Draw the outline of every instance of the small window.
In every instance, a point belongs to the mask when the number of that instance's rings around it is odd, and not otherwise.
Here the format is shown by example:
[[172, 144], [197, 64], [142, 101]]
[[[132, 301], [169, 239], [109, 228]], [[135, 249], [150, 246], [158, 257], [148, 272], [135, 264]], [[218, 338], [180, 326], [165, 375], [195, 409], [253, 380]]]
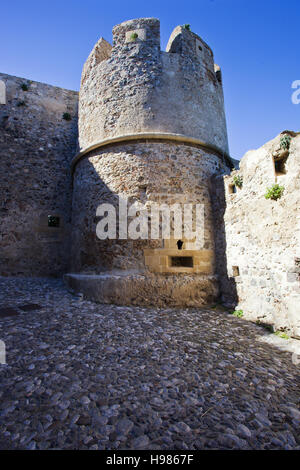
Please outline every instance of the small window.
[[175, 256], [177, 257], [171, 257], [171, 267], [182, 267], [193, 268], [193, 257], [187, 257], [181, 256], [183, 257], [179, 257]]
[[48, 215], [48, 227], [59, 227], [60, 225], [60, 217], [56, 216]]
[[228, 188], [229, 192], [229, 194], [235, 194], [237, 191], [236, 185], [232, 184], [230, 184]]
[[239, 268], [238, 266], [232, 266], [232, 269], [233, 277], [238, 277], [240, 275]]
[[177, 244], [178, 250], [182, 250], [182, 249], [184, 242], [182, 240], [178, 240], [176, 244]]
[[283, 157], [283, 158], [274, 159], [275, 175], [278, 176], [286, 174], [286, 167], [287, 157]]
[[217, 70], [215, 73], [217, 80], [219, 83], [222, 83], [222, 77], [221, 70]]

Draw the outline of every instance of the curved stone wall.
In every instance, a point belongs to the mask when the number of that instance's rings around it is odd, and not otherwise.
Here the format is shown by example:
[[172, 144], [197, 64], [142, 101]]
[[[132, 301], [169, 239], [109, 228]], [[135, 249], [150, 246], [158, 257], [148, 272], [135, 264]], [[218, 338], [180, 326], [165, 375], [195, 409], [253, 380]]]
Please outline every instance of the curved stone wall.
[[226, 167], [218, 156], [206, 153], [203, 149], [187, 146], [182, 144], [157, 142], [155, 143], [137, 142], [117, 145], [100, 151], [95, 150], [78, 162], [74, 174], [73, 199], [73, 232], [72, 249], [73, 271], [97, 273], [111, 269], [145, 271], [144, 248], [163, 248], [163, 240], [99, 240], [96, 236], [96, 225], [99, 220], [96, 216], [96, 211], [99, 204], [104, 203], [110, 203], [118, 208], [118, 195], [122, 195], [123, 199], [128, 198], [128, 205], [134, 201], [141, 201], [147, 208], [147, 202], [165, 200], [169, 203], [181, 202], [200, 203], [205, 205], [205, 229], [203, 250], [213, 251], [212, 218], [209, 191], [209, 179], [212, 174], [226, 171]]
[[[79, 102], [79, 136], [80, 152], [73, 161], [72, 274], [67, 276], [69, 284], [90, 297], [101, 302], [188, 305], [201, 305], [214, 301], [218, 293], [217, 282], [215, 275], [213, 220], [210, 198], [210, 179], [212, 175], [227, 172], [229, 163], [226, 127], [220, 70], [215, 68], [211, 49], [196, 35], [183, 27], [177, 27], [172, 34], [166, 52], [160, 52], [160, 23], [155, 18], [142, 18], [117, 25], [113, 30], [113, 48], [101, 38], [88, 58], [83, 70]], [[120, 201], [127, 204], [127, 210], [135, 203], [140, 204], [139, 213], [145, 217], [139, 225], [146, 227], [147, 235], [134, 238], [129, 232], [134, 217], [125, 216], [128, 226], [125, 233], [120, 233], [120, 227], [116, 226], [116, 233], [101, 240], [96, 231], [106, 214], [97, 212], [97, 206], [108, 202], [112, 208], [112, 218], [119, 221]], [[157, 237], [150, 233], [153, 227], [152, 208], [154, 203], [180, 206], [182, 218], [171, 214], [170, 237], [161, 231], [165, 218], [160, 214]], [[187, 225], [183, 212], [184, 204], [192, 204], [196, 216], [196, 205], [202, 213], [203, 223], [190, 228], [196, 234], [172, 234], [175, 224]]]
[[[113, 29], [114, 44], [111, 52], [108, 44], [101, 39], [97, 46], [99, 61], [92, 54], [85, 64], [80, 93], [79, 118], [79, 141], [81, 150], [99, 141], [121, 135], [148, 132], [157, 132], [179, 134], [193, 137], [220, 148], [221, 152], [228, 153], [228, 147], [223, 95], [220, 70], [215, 70], [212, 50], [197, 35], [182, 27], [177, 27], [172, 34], [166, 52], [160, 52], [160, 39], [159, 20], [152, 18], [144, 18], [124, 22]], [[102, 47], [103, 55], [98, 52]]]

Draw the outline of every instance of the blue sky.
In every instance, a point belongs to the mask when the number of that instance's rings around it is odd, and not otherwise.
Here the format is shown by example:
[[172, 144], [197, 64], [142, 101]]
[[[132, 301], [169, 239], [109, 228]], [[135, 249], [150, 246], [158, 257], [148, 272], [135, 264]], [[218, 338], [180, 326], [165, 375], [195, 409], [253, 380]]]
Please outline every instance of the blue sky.
[[1, 4], [0, 42], [0, 71], [6, 73], [63, 87], [78, 90], [82, 66], [93, 46], [101, 35], [110, 42], [112, 38], [111, 30], [114, 25], [126, 20], [139, 17], [158, 17], [161, 22], [161, 46], [165, 49], [170, 33], [177, 24], [190, 23], [193, 31], [201, 36], [213, 49], [216, 63], [222, 67], [230, 152], [232, 157], [239, 158], [249, 149], [257, 148], [285, 129], [300, 130], [300, 105], [292, 104], [291, 97], [292, 92], [291, 85], [294, 80], [300, 80], [299, 40], [300, 0], [175, 0], [171, 1], [155, 0], [148, 2], [140, 0], [115, 1], [89, 0], [53, 0], [49, 1], [25, 0], [15, 0]]

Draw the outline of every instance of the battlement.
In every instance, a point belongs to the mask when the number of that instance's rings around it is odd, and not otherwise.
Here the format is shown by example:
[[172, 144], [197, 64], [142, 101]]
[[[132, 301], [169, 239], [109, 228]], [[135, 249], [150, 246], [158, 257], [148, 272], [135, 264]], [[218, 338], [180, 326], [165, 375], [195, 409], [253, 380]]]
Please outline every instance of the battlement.
[[203, 39], [193, 32], [183, 26], [177, 26], [172, 32], [167, 45], [166, 52], [179, 54], [196, 62], [200, 64], [205, 65], [212, 71], [214, 71], [213, 51], [211, 49], [203, 40]]
[[160, 52], [160, 21], [155, 18], [140, 18], [123, 22], [113, 28], [113, 50], [119, 49], [131, 51], [135, 48], [141, 49], [142, 48], [153, 48]]
[[103, 140], [129, 135], [152, 133], [179, 135], [192, 138], [218, 148], [221, 154], [228, 154], [228, 146], [223, 94], [220, 68], [214, 64], [213, 52], [207, 44], [197, 35], [184, 26], [177, 26], [171, 34], [166, 53], [160, 49], [160, 21], [154, 18], [140, 18], [121, 23], [113, 28], [113, 48], [102, 38], [96, 45], [84, 66], [79, 108], [79, 142], [81, 151]]

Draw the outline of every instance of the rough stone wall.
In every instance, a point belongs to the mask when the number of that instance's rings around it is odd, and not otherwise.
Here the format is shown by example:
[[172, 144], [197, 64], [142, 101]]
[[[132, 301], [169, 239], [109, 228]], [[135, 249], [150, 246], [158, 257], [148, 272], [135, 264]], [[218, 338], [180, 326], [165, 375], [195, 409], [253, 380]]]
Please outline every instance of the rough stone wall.
[[90, 55], [84, 67], [80, 93], [79, 116], [79, 142], [81, 150], [103, 139], [129, 134], [147, 132], [173, 133], [193, 137], [218, 147], [228, 153], [227, 135], [220, 69], [215, 70], [212, 51], [197, 35], [181, 27], [177, 27], [173, 32], [166, 52], [160, 51], [160, 27], [159, 20], [152, 18], [144, 18], [125, 22], [113, 28], [113, 47], [111, 51], [108, 43], [102, 39], [96, 45], [100, 59], [95, 61], [95, 54]]
[[205, 204], [205, 221], [204, 250], [214, 250], [211, 206], [209, 190], [209, 178], [214, 173], [227, 171], [219, 157], [206, 153], [201, 149], [179, 144], [138, 142], [129, 144], [118, 145], [102, 150], [95, 150], [78, 162], [74, 175], [73, 210], [73, 229], [72, 252], [73, 271], [97, 273], [110, 269], [133, 270], [145, 271], [144, 248], [160, 248], [164, 245], [162, 240], [99, 240], [96, 236], [96, 225], [99, 220], [96, 216], [96, 208], [101, 203], [107, 202], [118, 206], [117, 194], [128, 198], [131, 203], [136, 200], [146, 205], [150, 201], [156, 201], [161, 202], [160, 195], [168, 195], [168, 203], [172, 204], [179, 201], [181, 195], [185, 197], [188, 202]]
[[[216, 210], [216, 247], [223, 300], [235, 303], [238, 309], [242, 309], [246, 318], [274, 325], [274, 329], [285, 329], [300, 338], [300, 135], [286, 131], [282, 134], [258, 149], [247, 152], [241, 161], [239, 171], [235, 171], [229, 176], [215, 178], [213, 182], [214, 192], [214, 206]], [[280, 148], [280, 138], [288, 134], [292, 136], [285, 167], [285, 174], [276, 175], [274, 161], [280, 153], [284, 153]], [[276, 183], [284, 187], [283, 196], [277, 200], [265, 199], [266, 189]], [[242, 189], [236, 188], [236, 193], [232, 193], [233, 177], [240, 174], [243, 178]], [[226, 205], [222, 204], [225, 196]]]
[[[0, 275], [58, 275], [67, 270], [69, 262], [69, 245], [71, 206], [71, 183], [70, 162], [76, 152], [77, 140], [77, 116], [78, 94], [79, 93], [0, 73], [0, 80], [4, 82], [6, 89], [6, 104], [0, 104], [0, 189], [1, 193], [0, 252]], [[60, 217], [60, 227], [48, 227], [48, 215]], [[63, 113], [70, 113], [71, 120], [63, 119]]]
[[[85, 284], [85, 291], [90, 279], [102, 286], [94, 292], [99, 301], [108, 301], [101, 293], [111, 290], [110, 301], [119, 302], [118, 278], [122, 275], [124, 302], [129, 302], [136, 287], [141, 286], [142, 298], [146, 287], [148, 303], [154, 298], [170, 304], [174, 303], [176, 286], [181, 292], [179, 298], [183, 305], [202, 305], [215, 299], [218, 293], [214, 262], [213, 219], [209, 189], [211, 175], [228, 171], [225, 160], [228, 148], [220, 68], [215, 68], [212, 51], [197, 35], [181, 27], [175, 29], [169, 41], [167, 52], [160, 51], [160, 22], [154, 18], [142, 18], [121, 23], [113, 28], [113, 48], [101, 38], [84, 65], [79, 98], [79, 145], [82, 152], [74, 161], [74, 182], [72, 224], [72, 279]], [[118, 195], [128, 199], [128, 203], [139, 202], [148, 210], [154, 202], [161, 204], [204, 204], [204, 240], [201, 248], [194, 246], [188, 235], [179, 240], [159, 234], [159, 238], [131, 239], [115, 239], [99, 240], [96, 235], [96, 226], [100, 218], [95, 216], [99, 204], [109, 203], [118, 209]], [[178, 249], [177, 242], [184, 244]], [[120, 138], [112, 143], [111, 138]], [[148, 229], [152, 227], [148, 218]]]

